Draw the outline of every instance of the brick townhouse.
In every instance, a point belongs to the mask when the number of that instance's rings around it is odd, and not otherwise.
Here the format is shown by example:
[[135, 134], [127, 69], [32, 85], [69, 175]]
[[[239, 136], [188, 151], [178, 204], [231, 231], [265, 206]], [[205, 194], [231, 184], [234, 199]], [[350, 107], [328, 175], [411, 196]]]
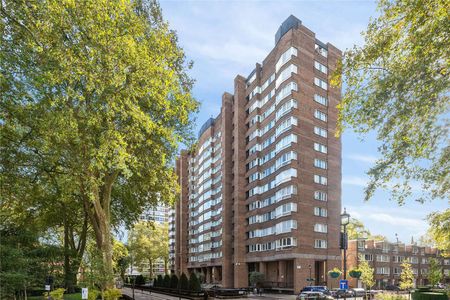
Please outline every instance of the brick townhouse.
[[[428, 284], [427, 274], [429, 269], [429, 262], [430, 258], [436, 258], [441, 265], [443, 276], [443, 283], [450, 283], [450, 258], [442, 258], [437, 248], [426, 247], [422, 247], [415, 245], [406, 245], [402, 243], [392, 243], [385, 241], [380, 241], [360, 239], [358, 240], [350, 240], [348, 244], [347, 258], [349, 269], [357, 266], [361, 255], [367, 261], [374, 270], [376, 283], [376, 288], [382, 288], [388, 285], [398, 285], [402, 270], [401, 265], [404, 261], [410, 262], [415, 278], [414, 285], [419, 286]], [[361, 282], [354, 279], [350, 279], [349, 286], [357, 287], [361, 287]]]

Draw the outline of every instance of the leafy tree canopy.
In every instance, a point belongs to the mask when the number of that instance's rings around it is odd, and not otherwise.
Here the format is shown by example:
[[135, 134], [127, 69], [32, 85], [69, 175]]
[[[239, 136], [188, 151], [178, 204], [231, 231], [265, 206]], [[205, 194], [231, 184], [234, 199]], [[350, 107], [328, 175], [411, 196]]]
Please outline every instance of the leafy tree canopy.
[[449, 41], [450, 29], [450, 18], [447, 0], [423, 1], [380, 0], [378, 6], [379, 16], [371, 21], [363, 35], [365, 42], [362, 47], [356, 46], [345, 52], [342, 64], [334, 76], [332, 84], [343, 83], [346, 88], [340, 107], [339, 127], [341, 131], [348, 126], [361, 135], [375, 130], [381, 144], [378, 149], [381, 157], [368, 172], [370, 181], [365, 189], [365, 200], [369, 200], [378, 188], [391, 190], [391, 198], [402, 204], [413, 192], [413, 184], [422, 183], [422, 194], [416, 199], [421, 202], [428, 198], [448, 198], [450, 194], [450, 181], [448, 171], [450, 167], [449, 111], [450, 105], [449, 97], [450, 47]]
[[408, 290], [414, 287], [414, 275], [411, 266], [411, 264], [407, 262], [403, 262], [401, 266], [402, 268], [402, 272], [400, 275], [400, 283], [399, 285], [400, 289], [407, 290]]
[[[145, 207], [156, 203], [164, 194], [164, 201], [172, 202], [177, 188], [172, 164], [179, 142], [187, 141], [190, 137], [191, 115], [199, 106], [190, 93], [193, 82], [186, 73], [191, 64], [186, 61], [183, 50], [179, 47], [176, 35], [162, 18], [161, 10], [155, 1], [68, 0], [56, 1], [33, 1], [35, 2], [0, 1], [1, 24], [0, 59], [0, 85], [2, 91], [0, 105], [0, 141], [2, 202], [17, 201], [16, 189], [23, 182], [28, 183], [20, 195], [35, 193], [48, 187], [40, 184], [58, 178], [58, 184], [51, 185], [52, 190], [58, 188], [68, 203], [86, 212], [107, 273], [113, 273], [111, 227], [122, 220], [129, 224], [137, 218]], [[49, 199], [40, 196], [34, 207]]]
[[446, 257], [450, 257], [450, 208], [442, 212], [435, 212], [429, 215], [428, 220], [430, 226], [428, 232], [431, 237], [434, 244], [441, 251], [442, 255]]

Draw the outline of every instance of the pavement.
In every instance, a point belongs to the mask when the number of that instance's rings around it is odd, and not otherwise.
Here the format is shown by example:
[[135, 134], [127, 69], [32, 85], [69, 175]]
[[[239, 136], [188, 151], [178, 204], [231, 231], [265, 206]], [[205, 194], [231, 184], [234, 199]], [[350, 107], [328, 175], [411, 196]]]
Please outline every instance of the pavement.
[[[170, 296], [164, 294], [160, 294], [153, 292], [147, 291], [143, 291], [135, 289], [135, 295], [134, 299], [137, 300], [177, 300], [186, 299], [186, 298]], [[263, 293], [262, 295], [258, 295], [250, 294], [246, 297], [240, 298], [234, 298], [231, 300], [245, 300], [243, 299], [252, 300], [295, 300], [297, 295], [275, 294], [269, 294]], [[122, 288], [122, 292], [129, 296], [132, 296], [132, 288]], [[347, 300], [362, 300], [362, 297], [350, 297], [352, 298], [347, 298]], [[220, 299], [218, 298], [210, 297], [207, 299]]]

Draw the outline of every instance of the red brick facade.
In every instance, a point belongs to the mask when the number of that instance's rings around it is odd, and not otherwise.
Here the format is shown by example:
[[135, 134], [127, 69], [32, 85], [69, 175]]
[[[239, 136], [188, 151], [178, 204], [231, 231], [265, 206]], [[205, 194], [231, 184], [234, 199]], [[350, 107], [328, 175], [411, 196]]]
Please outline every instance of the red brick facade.
[[219, 283], [226, 287], [248, 287], [248, 273], [256, 270], [265, 274], [265, 286], [299, 291], [306, 284], [311, 272], [315, 284], [333, 284], [327, 276], [327, 271], [340, 265], [339, 240], [341, 200], [341, 140], [335, 137], [340, 89], [329, 86], [329, 78], [341, 56], [341, 52], [330, 44], [324, 44], [315, 38], [315, 34], [301, 24], [299, 20], [292, 16], [283, 23], [278, 32], [275, 47], [247, 78], [236, 76], [233, 95], [225, 93], [222, 98], [222, 108], [219, 117], [210, 120], [202, 127], [196, 149], [188, 153], [183, 153], [177, 163], [177, 171], [182, 189], [176, 215], [177, 229], [185, 232], [176, 232], [176, 272], [202, 272], [207, 282]]

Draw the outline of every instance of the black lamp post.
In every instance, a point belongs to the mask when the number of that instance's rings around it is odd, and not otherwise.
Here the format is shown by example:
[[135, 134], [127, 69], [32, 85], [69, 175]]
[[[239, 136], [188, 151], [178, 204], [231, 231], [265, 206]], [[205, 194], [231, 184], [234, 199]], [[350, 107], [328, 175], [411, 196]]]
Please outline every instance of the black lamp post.
[[309, 267], [309, 284], [311, 287], [312, 283], [312, 269], [311, 265], [307, 266]]
[[350, 215], [347, 213], [345, 208], [344, 207], [344, 211], [341, 215], [341, 225], [343, 228], [343, 233], [341, 237], [341, 250], [342, 248], [344, 253], [343, 256], [344, 261], [343, 270], [343, 276], [344, 280], [346, 279], [347, 267], [347, 261], [346, 252], [348, 245], [348, 241], [346, 227], [349, 223], [350, 219]]

